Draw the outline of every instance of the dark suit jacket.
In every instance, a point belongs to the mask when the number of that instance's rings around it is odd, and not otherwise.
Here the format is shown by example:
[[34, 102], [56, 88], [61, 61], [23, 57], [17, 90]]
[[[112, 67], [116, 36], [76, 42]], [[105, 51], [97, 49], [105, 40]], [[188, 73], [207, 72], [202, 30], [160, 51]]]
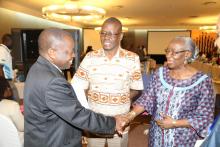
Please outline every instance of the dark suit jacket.
[[220, 115], [216, 118], [216, 122], [214, 122], [212, 130], [208, 137], [206, 138], [200, 147], [220, 147]]
[[72, 87], [66, 80], [62, 74], [57, 68], [44, 58], [41, 55], [36, 62], [31, 68], [29, 72], [25, 83], [24, 96], [24, 103], [25, 127], [24, 146], [27, 147], [81, 147], [81, 128], [92, 132], [108, 134], [113, 134], [115, 127], [115, 119], [111, 117], [106, 117], [100, 114], [95, 113], [89, 110], [82, 107], [78, 100]]

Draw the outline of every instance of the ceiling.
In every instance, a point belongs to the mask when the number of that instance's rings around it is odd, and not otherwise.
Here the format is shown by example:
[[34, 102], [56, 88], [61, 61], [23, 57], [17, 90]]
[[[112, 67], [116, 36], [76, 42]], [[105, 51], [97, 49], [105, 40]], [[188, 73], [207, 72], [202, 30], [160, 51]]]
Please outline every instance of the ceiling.
[[[112, 16], [117, 17], [121, 20], [124, 26], [131, 28], [191, 28], [195, 28], [204, 25], [213, 25], [216, 23], [218, 15], [220, 12], [220, 0], [78, 0], [78, 2], [95, 6], [104, 8], [107, 12], [105, 18]], [[64, 4], [67, 0], [4, 0], [0, 0], [0, 6], [9, 9], [21, 12], [40, 17], [42, 17], [41, 9], [45, 6], [53, 4]], [[74, 25], [79, 25], [85, 28], [91, 27], [100, 26], [103, 20], [99, 21], [93, 21], [84, 23], [70, 22], [66, 22], [67, 24]], [[73, 0], [71, 1], [77, 1]]]

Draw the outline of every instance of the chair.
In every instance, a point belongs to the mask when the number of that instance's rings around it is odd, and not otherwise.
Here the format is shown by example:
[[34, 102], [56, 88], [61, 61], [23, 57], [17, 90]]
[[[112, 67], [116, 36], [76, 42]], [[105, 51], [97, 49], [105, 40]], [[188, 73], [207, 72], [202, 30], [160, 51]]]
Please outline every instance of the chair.
[[0, 133], [1, 131], [0, 136], [0, 147], [22, 147], [21, 143], [20, 142], [18, 132], [15, 126], [10, 119], [5, 116], [0, 114]]

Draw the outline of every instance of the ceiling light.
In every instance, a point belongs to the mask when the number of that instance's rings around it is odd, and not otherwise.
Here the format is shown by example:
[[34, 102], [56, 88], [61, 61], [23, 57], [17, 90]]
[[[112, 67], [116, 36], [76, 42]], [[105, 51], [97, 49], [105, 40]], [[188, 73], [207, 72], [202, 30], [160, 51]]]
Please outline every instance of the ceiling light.
[[214, 1], [207, 1], [202, 4], [204, 5], [215, 5], [217, 3]]
[[60, 21], [80, 21], [84, 20], [89, 21], [96, 21], [96, 20], [104, 18], [106, 12], [104, 9], [93, 6], [88, 5], [84, 5], [77, 3], [71, 2], [67, 2], [63, 5], [50, 5], [42, 8], [43, 17], [46, 17], [44, 18]]
[[216, 26], [202, 26], [198, 28], [201, 30], [208, 31], [214, 32], [215, 30], [216, 32]]
[[193, 15], [189, 16], [189, 18], [198, 18], [198, 16], [196, 15]]
[[[126, 27], [122, 27], [122, 32], [127, 32], [128, 30], [128, 28]], [[101, 27], [95, 27], [94, 29], [97, 31], [101, 31]]]

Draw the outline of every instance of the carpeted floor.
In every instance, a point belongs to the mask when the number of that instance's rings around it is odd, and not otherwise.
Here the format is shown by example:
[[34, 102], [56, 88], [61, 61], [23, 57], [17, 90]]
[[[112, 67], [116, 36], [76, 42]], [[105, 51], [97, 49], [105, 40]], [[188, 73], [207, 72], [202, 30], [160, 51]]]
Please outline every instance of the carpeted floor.
[[142, 124], [139, 125], [133, 124], [131, 125], [131, 129], [129, 133], [129, 140], [128, 147], [147, 147], [148, 145], [147, 146], [148, 142], [148, 135], [145, 135], [144, 132], [146, 130], [148, 130], [149, 126], [150, 125]]
[[[129, 138], [128, 147], [147, 147], [148, 141], [148, 135], [146, 135], [145, 136], [144, 131], [149, 128], [149, 124], [150, 118], [149, 116], [145, 116], [141, 115], [137, 117], [136, 116], [135, 120], [133, 120], [130, 126], [131, 127], [129, 133]], [[84, 143], [83, 147], [87, 147], [86, 143], [85, 145]]]
[[150, 118], [149, 116], [145, 116], [141, 115], [137, 117], [136, 117], [134, 121], [132, 122], [130, 126], [131, 126], [129, 133], [129, 140], [128, 147], [147, 147], [148, 145], [148, 135], [144, 134], [144, 131], [149, 129], [149, 124]]

